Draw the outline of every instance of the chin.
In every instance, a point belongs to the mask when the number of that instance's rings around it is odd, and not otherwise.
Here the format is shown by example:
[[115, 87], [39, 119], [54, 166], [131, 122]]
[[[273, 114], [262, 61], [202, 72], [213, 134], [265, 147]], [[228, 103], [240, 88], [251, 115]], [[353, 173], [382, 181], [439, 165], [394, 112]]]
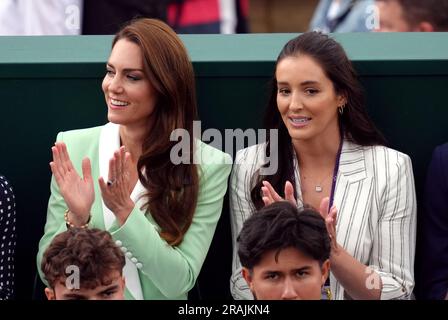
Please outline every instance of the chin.
[[119, 118], [122, 118], [115, 115], [110, 114], [109, 112], [107, 117], [109, 122], [116, 124], [123, 124], [123, 123], [122, 119]]
[[291, 139], [291, 140], [304, 141], [309, 140], [311, 137], [311, 135], [307, 133], [303, 133], [293, 132], [289, 131], [289, 135]]

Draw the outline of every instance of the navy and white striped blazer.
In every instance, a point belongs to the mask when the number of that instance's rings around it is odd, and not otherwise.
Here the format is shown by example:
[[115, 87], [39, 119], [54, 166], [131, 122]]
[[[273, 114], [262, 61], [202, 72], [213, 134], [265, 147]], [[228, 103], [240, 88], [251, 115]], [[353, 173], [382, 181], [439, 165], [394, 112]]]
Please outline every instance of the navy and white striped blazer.
[[[335, 189], [334, 204], [338, 210], [337, 227], [337, 241], [344, 249], [359, 261], [377, 272], [381, 277], [383, 286], [380, 299], [410, 299], [414, 284], [414, 263], [416, 232], [416, 201], [414, 181], [411, 160], [407, 155], [384, 146], [360, 146], [344, 139]], [[237, 237], [245, 220], [255, 211], [250, 195], [252, 177], [265, 162], [265, 144], [259, 144], [241, 150], [237, 153], [232, 173], [230, 187], [230, 205], [233, 246], [233, 261], [232, 274], [230, 282], [232, 295], [236, 299], [254, 299], [241, 273], [241, 266], [237, 253]], [[334, 298], [339, 300], [350, 297], [344, 294], [344, 289], [331, 272], [330, 277], [331, 288]], [[299, 169], [296, 156], [294, 157], [295, 179], [297, 185], [298, 203], [302, 207]]]

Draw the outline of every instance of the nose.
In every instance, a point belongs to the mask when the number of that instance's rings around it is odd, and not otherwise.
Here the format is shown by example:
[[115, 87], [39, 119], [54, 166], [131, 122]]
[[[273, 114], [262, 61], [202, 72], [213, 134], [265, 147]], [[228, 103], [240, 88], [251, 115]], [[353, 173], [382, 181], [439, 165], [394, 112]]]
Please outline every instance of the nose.
[[281, 299], [286, 300], [292, 300], [297, 298], [298, 296], [298, 294], [293, 282], [291, 279], [285, 279]]
[[291, 97], [290, 104], [290, 109], [293, 111], [299, 111], [303, 109], [303, 105], [302, 100], [299, 95], [300, 94], [296, 93], [293, 92]]
[[123, 91], [123, 87], [121, 81], [120, 76], [116, 75], [112, 76], [114, 77], [110, 77], [108, 82], [107, 89], [111, 92], [117, 93], [121, 93]]

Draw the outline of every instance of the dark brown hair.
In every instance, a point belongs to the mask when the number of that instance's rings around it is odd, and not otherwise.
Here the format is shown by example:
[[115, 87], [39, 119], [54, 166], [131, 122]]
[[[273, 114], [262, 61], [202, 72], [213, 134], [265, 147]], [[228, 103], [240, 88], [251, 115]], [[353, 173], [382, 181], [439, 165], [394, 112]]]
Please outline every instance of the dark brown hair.
[[289, 202], [285, 201], [279, 201], [263, 208], [251, 216], [246, 220], [238, 237], [238, 253], [242, 266], [251, 270], [258, 265], [264, 254], [272, 250], [276, 251], [276, 260], [281, 250], [293, 247], [310, 258], [318, 261], [321, 266], [329, 258], [331, 249], [329, 235], [326, 228], [324, 220], [319, 213], [309, 208], [299, 210]]
[[66, 272], [68, 266], [75, 266], [79, 268], [80, 282], [82, 288], [91, 289], [104, 285], [110, 284], [113, 279], [109, 278], [114, 271], [118, 271], [121, 276], [125, 261], [124, 253], [115, 244], [110, 234], [106, 231], [95, 229], [71, 228], [55, 236], [49, 246], [44, 253], [41, 265], [41, 269], [50, 287], [54, 289], [57, 281], [62, 282], [69, 276]]
[[118, 32], [113, 41], [113, 47], [119, 39], [126, 39], [136, 44], [141, 48], [144, 58], [144, 66], [145, 72], [157, 94], [157, 101], [153, 116], [153, 124], [142, 146], [142, 154], [138, 161], [137, 167], [140, 180], [147, 191], [146, 198], [146, 209], [152, 216], [161, 229], [160, 234], [170, 245], [177, 245], [181, 243], [186, 232], [191, 224], [196, 207], [198, 194], [198, 175], [197, 168], [193, 161], [194, 143], [190, 143], [189, 163], [173, 164], [170, 160], [170, 151], [177, 142], [169, 140], [173, 129], [185, 129], [193, 138], [193, 122], [197, 117], [194, 71], [186, 49], [182, 42], [173, 30], [167, 25], [161, 21], [153, 19], [139, 19], [133, 21]]
[[[310, 57], [319, 64], [327, 76], [332, 82], [336, 93], [345, 97], [346, 103], [343, 114], [339, 116], [339, 127], [343, 128], [344, 138], [362, 146], [379, 145], [385, 145], [386, 141], [383, 136], [375, 126], [368, 115], [364, 103], [364, 94], [353, 65], [340, 44], [327, 35], [315, 31], [305, 33], [287, 42], [277, 58], [276, 67], [283, 58], [305, 55]], [[275, 189], [282, 195], [287, 180], [291, 181], [296, 191], [293, 162], [293, 149], [290, 136], [280, 114], [277, 104], [277, 82], [275, 72], [271, 85], [271, 90], [264, 121], [266, 129], [274, 129], [278, 129], [278, 169], [276, 175], [262, 176], [257, 173], [252, 177], [252, 185], [251, 198], [256, 208], [259, 209], [264, 206], [261, 195], [262, 180], [268, 180]], [[267, 146], [266, 151], [269, 155], [271, 140], [269, 134], [270, 130], [267, 130]]]
[[448, 31], [448, 0], [381, 0], [379, 1], [389, 2], [396, 1], [402, 9], [403, 17], [408, 25], [415, 26], [422, 22], [428, 22], [434, 27], [434, 31]]

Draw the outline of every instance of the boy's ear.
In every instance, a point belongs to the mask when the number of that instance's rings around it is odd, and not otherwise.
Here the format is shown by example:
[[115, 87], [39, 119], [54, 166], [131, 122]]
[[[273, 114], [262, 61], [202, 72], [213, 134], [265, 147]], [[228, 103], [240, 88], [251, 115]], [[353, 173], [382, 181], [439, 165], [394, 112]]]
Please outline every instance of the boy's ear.
[[243, 277], [246, 281], [251, 289], [252, 291], [252, 277], [251, 272], [248, 268], [244, 267], [242, 269], [242, 275]]
[[55, 294], [54, 290], [48, 287], [47, 286], [44, 290], [46, 296], [48, 300], [56, 300]]
[[329, 275], [330, 267], [330, 261], [328, 258], [322, 265], [321, 269], [322, 273], [322, 286], [324, 285]]

